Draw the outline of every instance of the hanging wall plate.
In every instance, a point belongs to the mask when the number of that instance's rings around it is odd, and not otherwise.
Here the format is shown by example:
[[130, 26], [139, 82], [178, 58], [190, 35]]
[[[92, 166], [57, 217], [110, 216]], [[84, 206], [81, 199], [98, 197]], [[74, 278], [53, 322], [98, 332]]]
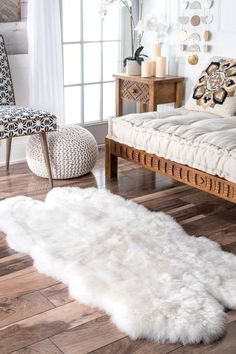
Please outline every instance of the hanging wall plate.
[[180, 50], [184, 52], [185, 51], [187, 50], [187, 46], [185, 44], [181, 44], [180, 46]]
[[192, 45], [188, 46], [188, 51], [193, 52], [200, 52], [201, 50], [199, 45], [197, 44]]
[[182, 42], [186, 41], [188, 37], [187, 32], [188, 31], [183, 30], [179, 32], [179, 38], [180, 42]]
[[195, 42], [200, 42], [201, 40], [201, 38], [199, 34], [197, 33], [193, 33], [189, 35], [188, 39]]
[[201, 21], [200, 17], [197, 15], [194, 16], [190, 18], [192, 19], [190, 20], [192, 25], [195, 26], [199, 26], [199, 25]]
[[214, 1], [212, 0], [204, 0], [204, 8], [206, 9], [210, 9], [213, 5]]
[[211, 46], [207, 44], [206, 43], [203, 47], [203, 51], [206, 52], [210, 52], [211, 50]]
[[199, 59], [198, 55], [194, 54], [192, 56], [191, 54], [188, 58], [188, 61], [190, 65], [196, 65], [198, 63]]
[[187, 16], [180, 16], [179, 19], [179, 23], [182, 24], [187, 24], [189, 21], [189, 17]]
[[191, 3], [189, 7], [191, 9], [195, 9], [193, 10], [199, 9], [203, 8], [202, 7], [200, 2], [198, 1], [195, 1], [191, 2]]
[[208, 30], [207, 29], [204, 33], [204, 38], [205, 42], [206, 42], [210, 41], [212, 37], [212, 33]]
[[185, 0], [183, 0], [181, 4], [182, 9], [187, 9], [189, 5], [189, 1]]
[[210, 16], [203, 16], [202, 18], [202, 22], [205, 24], [211, 24], [212, 23], [214, 18], [213, 15], [208, 15]]

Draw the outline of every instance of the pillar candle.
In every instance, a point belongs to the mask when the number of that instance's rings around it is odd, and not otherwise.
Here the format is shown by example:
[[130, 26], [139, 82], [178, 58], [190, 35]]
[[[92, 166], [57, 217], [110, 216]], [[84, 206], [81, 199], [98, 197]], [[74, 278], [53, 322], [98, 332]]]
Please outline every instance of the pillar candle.
[[152, 76], [156, 76], [156, 61], [150, 61], [152, 68]]
[[161, 78], [166, 76], [166, 57], [163, 57], [160, 56], [156, 57], [156, 77], [160, 77]]
[[153, 46], [152, 53], [151, 57], [152, 61], [156, 61], [156, 57], [161, 56], [161, 52], [162, 46], [161, 44], [156, 44]]
[[152, 77], [153, 75], [153, 66], [151, 61], [143, 61], [142, 63], [141, 72], [141, 76], [144, 77]]

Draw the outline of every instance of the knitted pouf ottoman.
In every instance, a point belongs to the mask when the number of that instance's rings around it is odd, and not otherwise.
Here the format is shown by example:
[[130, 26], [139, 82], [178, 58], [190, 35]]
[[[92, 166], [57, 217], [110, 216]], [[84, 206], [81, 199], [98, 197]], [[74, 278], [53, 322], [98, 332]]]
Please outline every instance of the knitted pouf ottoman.
[[[52, 175], [53, 179], [68, 179], [84, 175], [90, 172], [95, 165], [98, 153], [98, 149], [96, 141], [92, 134], [88, 130], [76, 125], [68, 125], [63, 127], [59, 127], [56, 131], [48, 133], [48, 144]], [[32, 135], [29, 140], [26, 149], [26, 160], [31, 171], [38, 176], [48, 178], [47, 170], [45, 165], [41, 147], [40, 140], [38, 135]]]

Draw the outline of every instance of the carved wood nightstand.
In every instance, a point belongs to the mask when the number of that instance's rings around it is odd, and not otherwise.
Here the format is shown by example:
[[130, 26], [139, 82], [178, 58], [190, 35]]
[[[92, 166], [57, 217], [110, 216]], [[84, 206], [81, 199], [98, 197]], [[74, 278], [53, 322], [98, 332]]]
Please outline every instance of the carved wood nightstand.
[[116, 116], [122, 116], [123, 112], [122, 105], [123, 98], [125, 100], [131, 100], [140, 103], [140, 112], [149, 111], [156, 111], [157, 104], [175, 103], [175, 107], [178, 108], [182, 106], [184, 91], [184, 77], [174, 76], [169, 75], [164, 78], [159, 78], [153, 77], [149, 78], [145, 78], [138, 76], [130, 76], [126, 74], [117, 74], [113, 76], [116, 78]]

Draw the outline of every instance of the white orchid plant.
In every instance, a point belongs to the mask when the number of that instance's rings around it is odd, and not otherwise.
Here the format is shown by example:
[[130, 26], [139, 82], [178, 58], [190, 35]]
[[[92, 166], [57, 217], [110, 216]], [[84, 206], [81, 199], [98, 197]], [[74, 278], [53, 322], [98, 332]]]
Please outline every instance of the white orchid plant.
[[[130, 19], [130, 24], [131, 46], [131, 51], [132, 55], [128, 57], [123, 60], [124, 66], [126, 66], [128, 60], [132, 60], [136, 61], [141, 65], [142, 61], [144, 61], [144, 57], [148, 57], [146, 55], [142, 54], [141, 53], [144, 48], [141, 44], [142, 34], [143, 36], [143, 30], [141, 34], [140, 32], [140, 28], [139, 26], [140, 20], [137, 27], [135, 27], [135, 25], [132, 8], [132, 0], [102, 0], [101, 7], [101, 14], [102, 18], [106, 18], [105, 17], [108, 13], [108, 8], [112, 5], [117, 5], [121, 7], [124, 7], [128, 10]], [[136, 45], [135, 30], [137, 33], [137, 39], [138, 47], [135, 51]]]
[[155, 32], [155, 33], [157, 37], [157, 43], [163, 44], [165, 42], [168, 35], [169, 26], [165, 23], [161, 22], [159, 22], [157, 17], [153, 14], [150, 14], [144, 22], [142, 30], [145, 31]]

